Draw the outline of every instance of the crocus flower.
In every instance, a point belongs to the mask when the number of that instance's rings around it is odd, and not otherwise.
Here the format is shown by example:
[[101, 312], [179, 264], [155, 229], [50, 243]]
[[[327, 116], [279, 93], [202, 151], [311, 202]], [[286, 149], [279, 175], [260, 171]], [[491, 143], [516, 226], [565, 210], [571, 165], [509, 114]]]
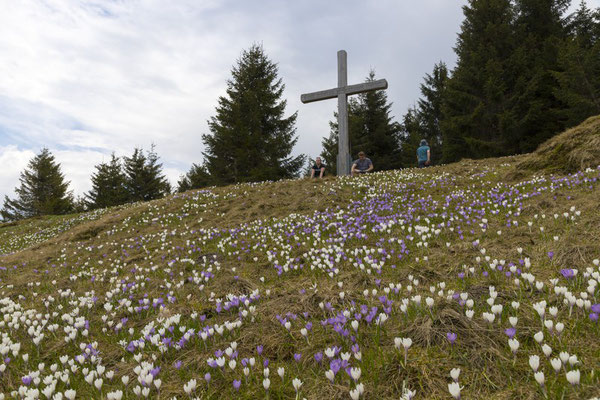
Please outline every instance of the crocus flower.
[[236, 391], [239, 391], [239, 389], [241, 385], [241, 380], [234, 380], [233, 382], [233, 386]]
[[453, 368], [450, 373], [450, 374], [452, 378], [455, 382], [458, 382], [458, 380], [460, 373], [460, 368]]
[[294, 388], [296, 392], [298, 392], [303, 383], [300, 379], [296, 378], [294, 378], [292, 382]]
[[534, 374], [534, 377], [536, 381], [539, 385], [543, 387], [545, 382], [545, 377], [543, 372], [541, 371], [539, 371]]
[[510, 348], [514, 355], [516, 353], [520, 345], [517, 339], [509, 339], [508, 342]]
[[513, 338], [514, 337], [516, 333], [516, 329], [513, 327], [512, 327], [504, 330], [504, 332], [509, 338]]
[[448, 389], [451, 395], [456, 399], [460, 399], [460, 392], [462, 388], [457, 382], [453, 382], [449, 384], [448, 385]]
[[560, 271], [563, 276], [564, 277], [568, 279], [569, 279], [575, 276], [573, 269], [561, 269]]
[[537, 372], [540, 363], [539, 356], [535, 355], [531, 355], [529, 358], [529, 364], [533, 371], [536, 372]]
[[580, 371], [578, 370], [571, 370], [566, 373], [566, 377], [568, 382], [572, 385], [578, 385], [580, 380]]
[[455, 341], [457, 337], [457, 334], [452, 332], [448, 332], [446, 335], [447, 338], [450, 343], [450, 344], [454, 344]]
[[317, 352], [316, 354], [315, 352], [314, 358], [317, 363], [321, 363], [321, 362], [323, 358], [323, 353], [321, 352]]

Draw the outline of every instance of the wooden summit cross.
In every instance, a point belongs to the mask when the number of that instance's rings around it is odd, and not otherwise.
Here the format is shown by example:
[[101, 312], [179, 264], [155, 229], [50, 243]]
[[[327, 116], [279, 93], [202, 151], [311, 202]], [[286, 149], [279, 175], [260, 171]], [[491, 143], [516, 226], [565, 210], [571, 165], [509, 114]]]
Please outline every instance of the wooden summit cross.
[[350, 147], [348, 131], [347, 97], [350, 95], [382, 89], [387, 89], [388, 85], [387, 81], [384, 79], [353, 85], [347, 85], [347, 54], [345, 50], [341, 50], [337, 52], [338, 70], [338, 87], [331, 89], [304, 94], [300, 95], [302, 103], [308, 103], [337, 97], [338, 101], [338, 130], [339, 134], [337, 162], [337, 175], [349, 175], [351, 160], [349, 151]]

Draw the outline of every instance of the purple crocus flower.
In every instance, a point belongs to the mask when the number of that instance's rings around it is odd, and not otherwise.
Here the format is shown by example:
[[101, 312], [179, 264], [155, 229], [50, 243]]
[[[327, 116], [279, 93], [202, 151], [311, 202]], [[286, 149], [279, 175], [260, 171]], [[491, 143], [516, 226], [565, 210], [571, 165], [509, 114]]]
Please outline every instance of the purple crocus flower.
[[547, 254], [550, 260], [552, 260], [554, 255], [554, 252], [553, 251], [549, 251]]
[[512, 327], [504, 330], [504, 332], [508, 337], [512, 339], [515, 335], [516, 333], [516, 329], [513, 327]]
[[32, 380], [33, 379], [29, 376], [24, 376], [23, 378], [22, 376], [22, 381], [24, 385], [29, 386], [31, 384]]
[[457, 337], [457, 334], [452, 332], [448, 332], [446, 335], [447, 338], [450, 343], [450, 344], [454, 344], [455, 341]]
[[575, 276], [573, 269], [561, 269], [560, 271], [563, 276], [564, 277], [568, 279], [569, 279]]
[[211, 374], [207, 372], [204, 376], [204, 378], [207, 383], [210, 382], [211, 378]]
[[262, 345], [258, 345], [257, 347], [257, 351], [258, 355], [261, 355], [263, 351], [263, 347]]
[[269, 364], [269, 359], [265, 359], [263, 362], [264, 369], [265, 368], [267, 368]]
[[599, 318], [599, 314], [597, 313], [590, 313], [589, 316], [590, 320], [594, 322], [597, 322]]
[[298, 362], [301, 360], [301, 353], [295, 353], [294, 356], [295, 361]]
[[335, 359], [330, 362], [330, 368], [336, 375], [338, 371], [339, 371], [342, 366], [341, 364], [341, 360], [339, 359]]
[[464, 272], [460, 272], [459, 271], [458, 276], [459, 279], [463, 279], [465, 275]]
[[175, 361], [174, 364], [175, 369], [179, 370], [180, 369], [182, 365], [182, 361], [178, 360], [179, 361]]
[[599, 314], [600, 312], [600, 303], [596, 304], [593, 304], [591, 307], [591, 311], [594, 313]]
[[239, 389], [241, 385], [241, 380], [234, 380], [233, 382], [233, 386], [236, 391], [239, 391]]
[[323, 358], [323, 353], [321, 352], [317, 352], [319, 353], [315, 353], [314, 358], [317, 363], [321, 363], [321, 362]]

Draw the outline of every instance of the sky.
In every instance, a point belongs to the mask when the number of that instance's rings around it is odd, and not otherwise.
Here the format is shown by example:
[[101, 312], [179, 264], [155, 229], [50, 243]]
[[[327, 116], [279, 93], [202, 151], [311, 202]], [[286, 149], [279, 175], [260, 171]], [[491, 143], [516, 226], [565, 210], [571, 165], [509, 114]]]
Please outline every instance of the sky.
[[[388, 82], [387, 94], [396, 121], [420, 98], [419, 85], [437, 62], [443, 61], [452, 69], [457, 61], [453, 50], [463, 17], [462, 8], [467, 0], [295, 0], [173, 0], [168, 2], [155, 0], [0, 0], [0, 174], [0, 202], [7, 195], [12, 198], [21, 173], [42, 147], [50, 148], [76, 197], [91, 189], [90, 178], [97, 164], [109, 160], [112, 152], [119, 156], [130, 156], [136, 147], [147, 150], [154, 144], [165, 174], [173, 186], [193, 163], [202, 163], [202, 134], [209, 133], [207, 121], [213, 116], [220, 96], [224, 96], [231, 70], [243, 50], [260, 43], [271, 60], [276, 63], [285, 87], [283, 96], [287, 101], [286, 116], [297, 111], [297, 141], [293, 154], [306, 154], [313, 157], [321, 153], [321, 139], [329, 135], [329, 124], [338, 101], [329, 100], [306, 104], [300, 102], [300, 94], [336, 87], [337, 83], [337, 50], [345, 49], [348, 55], [348, 84], [362, 83], [372, 68], [378, 79], [385, 78]], [[600, 7], [600, 0], [587, 0], [588, 7]]]

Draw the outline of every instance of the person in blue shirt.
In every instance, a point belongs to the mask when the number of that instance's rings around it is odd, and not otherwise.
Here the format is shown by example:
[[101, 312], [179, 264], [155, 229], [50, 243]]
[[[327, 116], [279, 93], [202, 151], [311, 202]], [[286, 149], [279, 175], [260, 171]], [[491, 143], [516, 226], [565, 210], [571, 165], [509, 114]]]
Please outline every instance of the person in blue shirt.
[[426, 167], [430, 165], [430, 148], [427, 143], [428, 142], [424, 139], [420, 141], [420, 146], [417, 150], [417, 156], [418, 168], [422, 168]]
[[374, 167], [372, 161], [368, 158], [367, 158], [365, 153], [361, 151], [358, 154], [359, 158], [353, 162], [351, 170], [351, 175], [354, 176], [361, 174], [365, 174], [371, 172]]

